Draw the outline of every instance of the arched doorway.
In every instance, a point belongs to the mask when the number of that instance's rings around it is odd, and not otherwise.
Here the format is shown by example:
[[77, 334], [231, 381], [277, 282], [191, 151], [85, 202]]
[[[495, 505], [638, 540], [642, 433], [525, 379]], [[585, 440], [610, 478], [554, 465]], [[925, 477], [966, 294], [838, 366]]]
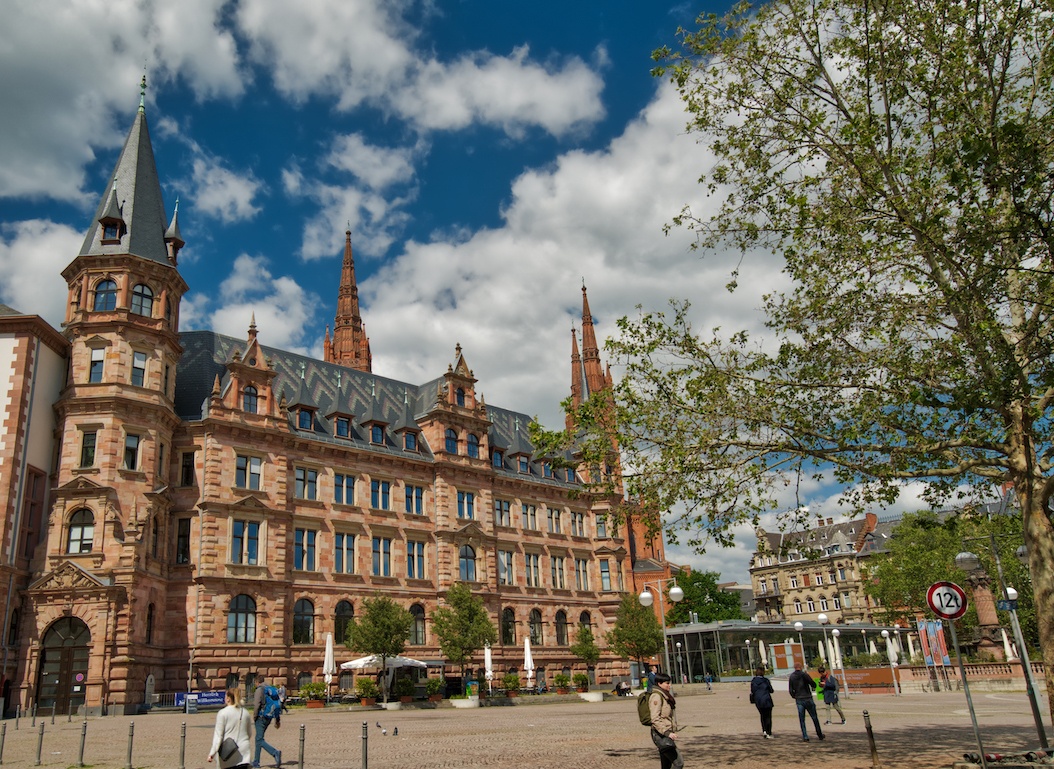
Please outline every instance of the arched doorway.
[[56, 621], [45, 633], [42, 644], [37, 687], [37, 698], [38, 712], [61, 714], [75, 713], [85, 701], [89, 657], [90, 631], [84, 622], [74, 617], [65, 617]]

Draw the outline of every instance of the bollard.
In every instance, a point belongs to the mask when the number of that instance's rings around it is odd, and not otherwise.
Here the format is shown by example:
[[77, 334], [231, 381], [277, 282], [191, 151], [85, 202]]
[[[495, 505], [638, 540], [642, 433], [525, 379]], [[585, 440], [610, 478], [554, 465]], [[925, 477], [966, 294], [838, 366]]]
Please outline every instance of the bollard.
[[86, 739], [87, 726], [88, 726], [87, 718], [86, 716], [82, 724], [80, 744], [78, 758], [78, 767], [84, 767], [84, 751]]
[[304, 769], [304, 760], [305, 738], [305, 725], [301, 723], [299, 731], [299, 746], [298, 769]]
[[2, 757], [4, 744], [6, 737], [6, 723], [0, 725], [0, 764], [2, 764]]
[[869, 714], [867, 710], [863, 710], [863, 715], [871, 753], [872, 761], [872, 766], [876, 769], [881, 766], [878, 759], [877, 752]]
[[71, 723], [72, 721], [72, 708], [69, 708], [67, 714], [67, 723]]
[[362, 724], [362, 758], [361, 769], [368, 769], [368, 724], [364, 721]]
[[42, 747], [45, 725], [42, 719], [39, 728], [38, 741], [36, 763], [37, 766], [41, 765]]
[[178, 769], [185, 769], [185, 756], [186, 734], [186, 722], [183, 720], [181, 727], [180, 749]]
[[36, 728], [36, 719], [37, 705], [35, 701], [31, 709], [31, 727]]
[[16, 732], [19, 728], [19, 723], [22, 712], [21, 704], [16, 706], [16, 713], [15, 726]]
[[134, 725], [134, 721], [130, 721], [129, 728], [127, 760], [126, 769], [133, 769], [132, 759], [133, 751]]
[[51, 709], [51, 725], [55, 725], [55, 713], [56, 707], [53, 703], [53, 705]]

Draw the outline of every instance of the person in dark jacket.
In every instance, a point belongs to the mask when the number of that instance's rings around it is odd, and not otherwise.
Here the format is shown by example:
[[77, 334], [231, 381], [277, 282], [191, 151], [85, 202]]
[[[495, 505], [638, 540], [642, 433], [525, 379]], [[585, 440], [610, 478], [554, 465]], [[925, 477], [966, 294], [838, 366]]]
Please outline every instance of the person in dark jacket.
[[826, 717], [825, 724], [831, 724], [831, 713], [832, 707], [837, 712], [842, 724], [846, 723], [845, 715], [839, 703], [838, 684], [837, 679], [833, 673], [827, 671], [824, 666], [818, 668], [822, 690], [823, 699], [826, 706]]
[[814, 696], [816, 683], [804, 670], [802, 662], [795, 661], [795, 669], [788, 678], [788, 689], [790, 694], [796, 702], [803, 741], [810, 741], [806, 728], [805, 715], [807, 711], [813, 722], [818, 739], [822, 741], [825, 737], [822, 731], [818, 717]]
[[764, 668], [759, 666], [755, 671], [755, 675], [750, 684], [750, 700], [756, 707], [760, 716], [763, 738], [772, 739], [772, 712], [774, 705], [772, 694], [774, 690], [770, 681], [764, 674]]

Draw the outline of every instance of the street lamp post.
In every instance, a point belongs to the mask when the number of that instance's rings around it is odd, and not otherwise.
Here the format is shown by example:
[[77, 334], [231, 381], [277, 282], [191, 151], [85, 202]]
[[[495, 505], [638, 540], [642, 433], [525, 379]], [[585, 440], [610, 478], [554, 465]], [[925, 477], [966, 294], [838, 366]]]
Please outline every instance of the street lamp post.
[[839, 641], [840, 631], [837, 627], [831, 631], [833, 639], [835, 659], [842, 674], [842, 683], [844, 692], [847, 699], [851, 698], [849, 690]]
[[663, 645], [665, 665], [665, 671], [668, 675], [671, 671], [669, 655], [669, 647], [666, 636], [665, 614], [662, 593], [662, 586], [667, 583], [672, 582], [673, 586], [669, 591], [669, 599], [676, 603], [684, 599], [684, 592], [676, 583], [676, 578], [670, 578], [644, 583], [642, 591], [637, 598], [643, 607], [652, 607], [654, 598], [648, 587], [653, 584], [658, 590], [659, 596], [659, 611], [663, 634]]
[[678, 683], [683, 683], [683, 671], [681, 655], [681, 642], [677, 641], [676, 646], [675, 660], [677, 671], [677, 677]]
[[896, 672], [896, 653], [890, 640], [890, 632], [885, 629], [881, 631], [881, 637], [885, 640], [887, 649], [887, 655], [893, 679], [894, 689], [894, 694], [899, 696], [900, 692]]

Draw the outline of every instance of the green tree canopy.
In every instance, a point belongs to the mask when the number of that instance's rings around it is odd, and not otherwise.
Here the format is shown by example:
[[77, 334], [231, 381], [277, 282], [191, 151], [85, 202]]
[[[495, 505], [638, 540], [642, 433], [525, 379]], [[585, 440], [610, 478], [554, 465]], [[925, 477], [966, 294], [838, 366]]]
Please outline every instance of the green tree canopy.
[[456, 583], [446, 592], [445, 605], [436, 609], [432, 616], [433, 630], [439, 642], [441, 651], [444, 657], [461, 668], [463, 677], [465, 664], [481, 649], [487, 644], [493, 644], [497, 638], [496, 629], [487, 612], [482, 599], [474, 595], [469, 587], [462, 583]]
[[745, 620], [740, 608], [739, 597], [735, 594], [722, 590], [717, 585], [721, 575], [716, 572], [693, 571], [686, 575], [678, 575], [677, 583], [684, 593], [684, 599], [679, 602], [665, 601], [667, 624], [689, 623], [691, 613], [698, 614], [698, 621], [704, 623], [722, 620]]
[[662, 628], [652, 608], [641, 606], [636, 595], [626, 594], [622, 597], [613, 628], [605, 635], [609, 648], [621, 657], [636, 660], [643, 670], [644, 659], [662, 652], [664, 643]]
[[[363, 600], [360, 615], [348, 620], [346, 646], [361, 655], [376, 655], [381, 658], [380, 670], [386, 670], [386, 658], [402, 655], [413, 623], [413, 618], [409, 611], [390, 599], [382, 596]], [[384, 679], [384, 701], [387, 702], [387, 675]]]
[[571, 653], [577, 658], [582, 660], [588, 668], [595, 666], [601, 655], [601, 651], [599, 647], [596, 643], [594, 635], [590, 626], [585, 624], [581, 624], [576, 632], [574, 641], [570, 648]]
[[[789, 288], [763, 297], [768, 339], [755, 342], [746, 332], [693, 329], [687, 304], [674, 301], [671, 314], [646, 310], [619, 323], [619, 338], [608, 343], [609, 357], [625, 370], [612, 395], [612, 414], [592, 406], [575, 415], [583, 462], [603, 463], [616, 439], [623, 453], [626, 491], [648, 509], [669, 512], [667, 533], [686, 532], [693, 544], [730, 543], [735, 526], [782, 508], [783, 489], [819, 475], [839, 483], [855, 512], [895, 500], [907, 480], [922, 481], [929, 504], [989, 493], [994, 485], [1012, 482], [1022, 512], [1051, 712], [1054, 708], [1054, 528], [1050, 519], [1054, 474], [1054, 127], [1054, 17], [1048, 0], [976, 0], [970, 3], [901, 0], [775, 0], [756, 8], [740, 3], [726, 15], [701, 17], [698, 30], [683, 32], [678, 50], [659, 50], [657, 74], [668, 77], [685, 102], [687, 127], [708, 150], [699, 177], [713, 204], [707, 211], [684, 209], [672, 223], [694, 229], [700, 251], [730, 246], [748, 260], [767, 250], [780, 256]], [[727, 288], [738, 288], [735, 269]]]

